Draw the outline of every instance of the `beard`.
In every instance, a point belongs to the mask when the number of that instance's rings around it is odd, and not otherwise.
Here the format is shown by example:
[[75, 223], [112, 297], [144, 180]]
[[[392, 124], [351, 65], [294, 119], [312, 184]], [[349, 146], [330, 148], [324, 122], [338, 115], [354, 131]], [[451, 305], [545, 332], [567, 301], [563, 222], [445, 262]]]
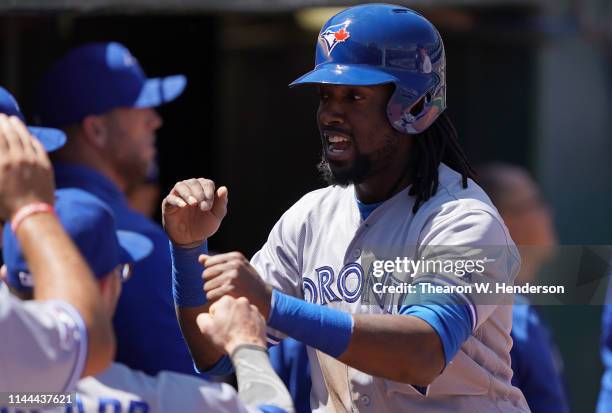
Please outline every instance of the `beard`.
[[354, 161], [350, 166], [342, 168], [334, 167], [326, 158], [324, 154], [322, 154], [321, 160], [317, 166], [317, 168], [323, 180], [329, 185], [339, 185], [344, 188], [350, 184], [358, 184], [364, 181], [369, 175], [371, 168], [371, 163], [368, 157], [360, 153], [358, 153]]

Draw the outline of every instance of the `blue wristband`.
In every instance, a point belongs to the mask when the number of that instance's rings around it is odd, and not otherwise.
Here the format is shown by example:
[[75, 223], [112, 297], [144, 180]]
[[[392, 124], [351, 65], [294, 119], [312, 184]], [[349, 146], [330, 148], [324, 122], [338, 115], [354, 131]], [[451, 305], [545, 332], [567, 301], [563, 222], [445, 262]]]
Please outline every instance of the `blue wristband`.
[[194, 248], [184, 248], [177, 246], [170, 242], [170, 250], [172, 262], [172, 290], [175, 304], [180, 307], [196, 307], [206, 304], [206, 297], [203, 290], [204, 282], [202, 277], [203, 267], [198, 261], [199, 255], [208, 253], [207, 240], [201, 245]]
[[353, 319], [351, 314], [323, 306], [310, 303], [284, 294], [276, 290], [273, 290], [272, 300], [268, 324], [271, 327], [282, 332], [307, 345], [322, 351], [334, 357], [340, 356], [348, 347], [353, 332]]

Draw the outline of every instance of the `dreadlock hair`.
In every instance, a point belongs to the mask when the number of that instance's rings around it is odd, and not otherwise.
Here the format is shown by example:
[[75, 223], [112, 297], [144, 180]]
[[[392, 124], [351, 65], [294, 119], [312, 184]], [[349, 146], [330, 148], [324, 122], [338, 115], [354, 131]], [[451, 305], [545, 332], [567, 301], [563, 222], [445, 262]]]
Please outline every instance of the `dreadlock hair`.
[[436, 193], [439, 185], [438, 166], [442, 162], [461, 174], [463, 188], [467, 188], [468, 178], [475, 179], [476, 174], [459, 143], [457, 132], [445, 110], [428, 129], [421, 133], [414, 136], [415, 143], [413, 183], [408, 195], [416, 196], [416, 201], [413, 208], [415, 214], [420, 206]]

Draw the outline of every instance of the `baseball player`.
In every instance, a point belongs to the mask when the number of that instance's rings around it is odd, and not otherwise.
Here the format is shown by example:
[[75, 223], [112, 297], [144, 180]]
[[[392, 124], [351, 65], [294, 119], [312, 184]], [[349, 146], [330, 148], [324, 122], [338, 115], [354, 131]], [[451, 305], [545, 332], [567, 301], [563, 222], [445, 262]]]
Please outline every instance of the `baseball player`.
[[[10, 220], [6, 228], [19, 241], [37, 284], [34, 294], [35, 301], [25, 303], [10, 295], [5, 284], [0, 281], [0, 330], [3, 335], [0, 356], [0, 392], [19, 391], [58, 392], [71, 391], [80, 376], [98, 373], [107, 367], [113, 357], [114, 341], [110, 317], [103, 309], [100, 294], [94, 287], [92, 272], [64, 231], [53, 213], [53, 176], [50, 163], [45, 151], [54, 150], [65, 142], [65, 136], [58, 130], [31, 127], [27, 130], [23, 122], [23, 117], [15, 100], [6, 89], [0, 87], [0, 190], [0, 229], [4, 220]], [[76, 286], [76, 279], [82, 279], [82, 289]]]
[[162, 370], [194, 373], [191, 359], [176, 322], [172, 297], [168, 287], [170, 283], [171, 263], [167, 248], [168, 240], [159, 224], [130, 208], [125, 194], [145, 180], [155, 156], [155, 133], [162, 125], [162, 119], [156, 111], [158, 106], [172, 101], [181, 95], [186, 85], [186, 76], [178, 75], [149, 79], [136, 59], [125, 46], [115, 42], [88, 43], [71, 50], [50, 67], [37, 89], [36, 105], [39, 118], [46, 125], [62, 128], [68, 136], [67, 144], [52, 156], [58, 188], [80, 188], [98, 197], [112, 209], [119, 229], [140, 233], [154, 242], [155, 252], [134, 267], [135, 276], [125, 287], [117, 308], [117, 314], [113, 321], [117, 338], [116, 360], [153, 375]]
[[[226, 295], [247, 297], [264, 315], [272, 332], [281, 332], [307, 344], [312, 374], [311, 406], [314, 411], [415, 412], [529, 412], [523, 394], [511, 384], [510, 350], [511, 306], [483, 300], [466, 287], [483, 279], [502, 284], [513, 282], [520, 265], [519, 255], [500, 216], [480, 187], [471, 179], [472, 171], [458, 143], [455, 130], [446, 114], [444, 47], [438, 31], [424, 17], [402, 6], [369, 3], [347, 9], [328, 20], [319, 35], [314, 69], [291, 84], [317, 85], [320, 97], [317, 119], [324, 150], [320, 169], [332, 185], [305, 195], [280, 218], [262, 248], [249, 262], [239, 252], [206, 256], [206, 240], [219, 228], [228, 192], [201, 178], [178, 183], [163, 203], [165, 227], [173, 244], [175, 298], [180, 312], [190, 313]], [[215, 369], [224, 364], [223, 358], [214, 360], [203, 341], [193, 340], [196, 323], [182, 324], [191, 352], [210, 356], [196, 361], [201, 367]], [[380, 288], [401, 286], [401, 260], [413, 262], [408, 279], [416, 292], [434, 286], [448, 293], [385, 294]], [[459, 273], [453, 271], [468, 255], [486, 263], [481, 269]], [[423, 51], [428, 55], [432, 70], [422, 71]], [[443, 260], [453, 263], [448, 269], [428, 265]], [[197, 254], [205, 269], [202, 276], [193, 262]]]
[[[239, 398], [229, 385], [212, 383], [187, 375], [164, 371], [153, 377], [116, 362], [98, 376], [83, 378], [76, 386], [77, 400], [71, 407], [58, 407], [53, 411], [67, 411], [94, 412], [111, 410], [115, 412], [202, 412], [293, 412], [292, 402], [286, 389], [274, 372], [266, 355], [265, 322], [256, 308], [244, 298], [238, 299], [227, 297], [211, 306], [209, 314], [203, 314], [198, 321], [201, 331], [210, 337], [213, 343], [232, 355], [239, 383]], [[99, 289], [108, 314], [113, 314], [121, 289], [122, 282], [131, 277], [131, 266], [151, 253], [153, 246], [151, 241], [135, 232], [116, 231], [113, 215], [104, 203], [92, 195], [77, 189], [61, 189], [56, 192], [56, 210], [62, 224], [85, 257], [98, 281]], [[3, 236], [7, 282], [13, 292], [25, 299], [31, 298], [32, 280], [19, 243], [10, 230], [5, 230]]]

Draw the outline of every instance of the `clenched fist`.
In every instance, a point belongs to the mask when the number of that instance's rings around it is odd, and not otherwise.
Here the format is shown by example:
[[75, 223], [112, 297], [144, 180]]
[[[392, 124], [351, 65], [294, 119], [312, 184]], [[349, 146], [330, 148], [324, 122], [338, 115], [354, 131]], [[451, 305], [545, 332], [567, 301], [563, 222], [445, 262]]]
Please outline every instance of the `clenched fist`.
[[236, 347], [243, 344], [257, 345], [265, 349], [266, 347], [266, 338], [265, 340], [266, 326], [265, 321], [255, 306], [254, 306], [244, 297], [236, 299], [225, 295], [224, 297], [210, 306], [209, 313], [200, 314], [197, 318], [197, 323], [202, 334], [206, 335], [211, 342], [220, 350], [225, 352], [231, 355]]
[[203, 273], [204, 283], [204, 288], [208, 302], [214, 302], [228, 295], [235, 298], [246, 297], [252, 304], [256, 306], [267, 320], [270, 308], [272, 293], [272, 288], [266, 284], [256, 270], [239, 251], [211, 256], [203, 255], [199, 256], [199, 262], [204, 265], [205, 269]]
[[228, 194], [227, 188], [223, 186], [217, 189], [213, 181], [201, 178], [182, 181], [177, 183], [162, 203], [162, 215], [164, 228], [171, 241], [175, 244], [184, 247], [195, 247], [214, 234], [219, 228], [221, 223], [227, 212]]

